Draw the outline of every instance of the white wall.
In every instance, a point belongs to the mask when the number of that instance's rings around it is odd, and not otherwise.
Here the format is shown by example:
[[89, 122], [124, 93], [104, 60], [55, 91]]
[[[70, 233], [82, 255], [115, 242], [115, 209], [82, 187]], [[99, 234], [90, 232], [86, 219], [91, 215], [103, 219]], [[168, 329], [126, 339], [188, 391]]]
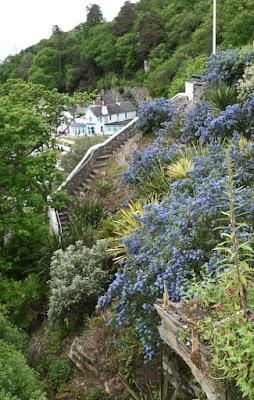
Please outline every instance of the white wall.
[[[68, 129], [67, 134], [71, 136], [79, 136], [92, 134], [101, 135], [104, 133], [115, 133], [121, 128], [116, 126], [108, 128], [105, 127], [105, 124], [112, 122], [116, 122], [120, 121], [121, 122], [127, 120], [133, 120], [136, 116], [136, 111], [129, 112], [116, 114], [111, 115], [111, 120], [108, 114], [101, 117], [96, 117], [93, 113], [91, 109], [87, 108], [84, 116], [75, 119], [75, 123], [80, 124], [80, 127], [71, 124]], [[57, 130], [59, 134], [65, 130], [67, 126], [66, 124], [62, 124]]]
[[185, 83], [185, 93], [188, 97], [188, 98], [190, 101], [193, 100], [194, 94], [194, 86], [193, 82], [187, 81]]

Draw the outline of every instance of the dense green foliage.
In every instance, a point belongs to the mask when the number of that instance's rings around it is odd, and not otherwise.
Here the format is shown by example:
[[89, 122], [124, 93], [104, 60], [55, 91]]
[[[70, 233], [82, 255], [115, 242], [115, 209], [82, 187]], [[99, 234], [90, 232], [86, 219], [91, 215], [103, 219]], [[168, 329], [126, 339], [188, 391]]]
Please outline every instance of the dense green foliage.
[[5, 395], [7, 399], [9, 395], [12, 400], [14, 398], [20, 400], [45, 400], [46, 398], [43, 393], [41, 389], [41, 385], [35, 372], [30, 369], [23, 355], [11, 345], [1, 339], [0, 342], [0, 350], [1, 354], [0, 365], [0, 384], [1, 390], [5, 391]]
[[60, 123], [67, 120], [64, 111], [69, 111], [73, 117], [77, 114], [78, 106], [86, 104], [89, 97], [86, 93], [74, 95], [60, 94], [55, 90], [50, 91], [41, 85], [25, 82], [19, 79], [12, 79], [0, 85], [0, 215], [0, 325], [0, 345], [1, 349], [0, 376], [1, 398], [15, 400], [45, 400], [39, 377], [29, 366], [23, 354], [26, 346], [26, 333], [19, 329], [29, 330], [34, 326], [46, 312], [47, 287], [44, 281], [48, 274], [51, 256], [60, 244], [50, 233], [47, 213], [49, 205], [55, 204], [64, 205], [68, 199], [65, 193], [50, 197], [56, 187], [63, 178], [62, 173], [56, 168], [57, 156], [54, 134]]
[[[203, 57], [211, 53], [212, 43], [212, 2], [202, 0], [189, 2], [185, 0], [160, 1], [148, 0], [141, 0], [133, 5], [129, 0], [125, 2], [116, 18], [111, 22], [105, 22], [100, 9], [95, 3], [88, 8], [87, 21], [79, 25], [69, 32], [63, 32], [59, 27], [54, 26], [50, 39], [42, 41], [14, 56], [7, 57], [0, 66], [0, 82], [4, 82], [8, 78], [20, 78], [32, 82], [45, 84], [47, 88], [57, 88], [61, 91], [70, 91], [114, 85], [123, 86], [127, 83], [147, 86], [153, 95], [172, 95], [181, 90], [187, 74], [203, 72]], [[218, 4], [218, 43], [221, 48], [234, 47], [252, 44], [254, 28], [253, 24], [254, 14], [252, 0], [221, 0]], [[145, 76], [143, 69], [144, 60], [148, 60], [152, 70]]]
[[[1, 268], [7, 272], [10, 271], [19, 273], [39, 267], [38, 260], [44, 258], [54, 245], [49, 234], [47, 214], [47, 208], [49, 204], [49, 196], [53, 191], [58, 182], [62, 180], [62, 174], [55, 168], [57, 153], [55, 149], [53, 133], [64, 117], [63, 111], [70, 109], [74, 114], [78, 104], [85, 102], [88, 98], [87, 94], [72, 96], [60, 94], [56, 91], [49, 91], [42, 86], [24, 82], [20, 80], [10, 80], [0, 86], [0, 208], [1, 212], [0, 229], [0, 252]], [[41, 265], [41, 270], [45, 266]]]
[[[253, 48], [244, 45], [252, 44], [254, 12], [252, 0], [221, 0], [218, 5], [218, 43], [222, 50], [232, 46], [245, 46], [243, 50], [222, 51], [206, 60], [211, 51], [212, 2], [179, 0], [140, 0], [136, 5], [127, 0], [114, 21], [106, 23], [98, 5], [89, 5], [87, 20], [66, 34], [54, 25], [50, 39], [44, 40], [15, 56], [8, 57], [0, 66], [0, 268], [0, 398], [6, 400], [44, 400], [45, 396], [37, 375], [29, 366], [23, 354], [27, 337], [20, 329], [32, 332], [49, 313], [49, 342], [38, 356], [38, 369], [47, 383], [50, 396], [62, 391], [72, 375], [72, 366], [65, 356], [63, 342], [74, 326], [82, 329], [85, 316], [94, 312], [96, 301], [112, 278], [111, 284], [98, 304], [110, 337], [107, 353], [113, 348], [118, 357], [113, 373], [120, 373], [128, 385], [135, 387], [137, 362], [143, 367], [141, 359], [151, 360], [159, 349], [158, 324], [153, 304], [163, 293], [165, 282], [172, 301], [178, 301], [190, 290], [206, 315], [199, 325], [202, 341], [212, 349], [214, 368], [228, 379], [233, 379], [244, 394], [253, 397], [253, 357], [251, 347], [253, 340], [253, 253], [254, 143]], [[62, 208], [68, 201], [64, 193], [49, 199], [63, 176], [55, 167], [58, 159], [52, 134], [64, 117], [62, 112], [68, 110], [74, 116], [77, 112], [77, 105], [83, 105], [90, 97], [85, 93], [72, 96], [60, 93], [114, 86], [141, 85], [147, 87], [152, 95], [170, 97], [183, 89], [184, 80], [193, 73], [204, 73], [208, 86], [204, 101], [186, 113], [175, 108], [165, 98], [145, 103], [140, 111], [139, 126], [145, 135], [156, 134], [156, 140], [151, 146], [134, 154], [122, 178], [128, 206], [118, 204], [116, 213], [93, 198], [72, 206], [73, 212], [68, 235], [57, 241], [48, 231], [47, 209], [49, 204]], [[60, 160], [68, 174], [92, 143], [79, 138], [71, 153]], [[102, 200], [111, 190], [111, 182], [103, 175], [94, 185]], [[240, 224], [233, 229], [232, 195], [237, 203]], [[107, 398], [103, 390], [89, 392], [84, 398]], [[221, 227], [221, 210], [230, 220], [226, 227]], [[143, 66], [146, 59], [151, 68], [145, 75]], [[236, 173], [229, 172], [231, 161]], [[97, 324], [98, 336], [104, 330]], [[109, 317], [113, 325], [107, 326]]]
[[67, 358], [58, 358], [60, 359], [53, 360], [50, 365], [49, 368], [49, 382], [52, 389], [56, 391], [61, 388], [61, 384], [62, 385], [70, 379], [72, 374], [72, 366], [70, 360]]

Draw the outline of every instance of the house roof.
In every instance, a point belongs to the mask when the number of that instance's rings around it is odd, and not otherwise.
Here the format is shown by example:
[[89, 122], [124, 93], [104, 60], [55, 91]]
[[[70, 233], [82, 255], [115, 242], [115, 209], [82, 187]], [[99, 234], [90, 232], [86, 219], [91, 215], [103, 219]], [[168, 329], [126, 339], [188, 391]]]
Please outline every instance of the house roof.
[[91, 106], [91, 110], [96, 117], [101, 117], [103, 115], [102, 112], [102, 106]]
[[90, 109], [97, 118], [100, 117], [107, 115], [111, 115], [123, 113], [128, 112], [136, 111], [136, 107], [129, 101], [124, 101], [122, 102], [112, 103], [107, 105], [107, 114], [106, 114], [102, 112], [103, 108], [103, 106], [99, 105], [94, 105], [90, 106]]
[[122, 102], [110, 104], [107, 105], [108, 113], [109, 114], [118, 114], [132, 111], [136, 111], [136, 107], [129, 101], [125, 101], [123, 102]]

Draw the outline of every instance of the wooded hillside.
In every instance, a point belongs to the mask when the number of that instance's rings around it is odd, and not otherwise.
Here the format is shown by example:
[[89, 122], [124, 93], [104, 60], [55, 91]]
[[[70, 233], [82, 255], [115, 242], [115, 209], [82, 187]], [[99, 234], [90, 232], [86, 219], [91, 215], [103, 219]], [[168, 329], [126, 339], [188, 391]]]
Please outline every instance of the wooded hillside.
[[[186, 76], [192, 73], [202, 72], [205, 56], [211, 53], [212, 43], [212, 0], [206, 0], [142, 0], [134, 4], [129, 1], [125, 2], [116, 18], [111, 22], [106, 22], [98, 5], [89, 6], [86, 22], [84, 9], [84, 22], [69, 32], [63, 32], [59, 26], [53, 26], [51, 37], [47, 40], [43, 40], [14, 56], [9, 56], [0, 66], [0, 83], [4, 82], [9, 78], [21, 78], [30, 82], [43, 84], [49, 89], [56, 88], [62, 92], [69, 92], [114, 86], [120, 88], [126, 85], [139, 85], [146, 86], [154, 96], [171, 95], [180, 90]], [[254, 28], [254, 9], [252, 0], [219, 0], [218, 5], [218, 43], [221, 49], [252, 44]], [[144, 60], [148, 60], [151, 67], [150, 73], [144, 74]]]

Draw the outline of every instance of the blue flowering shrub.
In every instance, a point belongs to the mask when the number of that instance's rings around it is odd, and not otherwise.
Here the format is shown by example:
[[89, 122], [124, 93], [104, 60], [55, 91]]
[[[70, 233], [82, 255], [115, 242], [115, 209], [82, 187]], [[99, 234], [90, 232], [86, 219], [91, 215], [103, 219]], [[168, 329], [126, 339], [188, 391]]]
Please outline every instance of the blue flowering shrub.
[[181, 139], [185, 142], [189, 142], [197, 140], [201, 140], [203, 142], [211, 141], [217, 138], [221, 139], [230, 138], [237, 134], [241, 134], [247, 138], [251, 138], [254, 133], [254, 95], [241, 104], [237, 103], [237, 104], [230, 105], [223, 111], [216, 116], [214, 116], [210, 110], [209, 103], [207, 102], [202, 102], [196, 106], [187, 113], [182, 131], [182, 135]]
[[147, 101], [142, 104], [139, 111], [138, 129], [142, 131], [143, 134], [156, 133], [156, 131], [160, 129], [162, 125], [162, 123], [167, 122], [167, 128], [172, 127], [176, 122], [178, 114], [178, 110], [172, 105], [170, 100], [163, 98], [161, 98], [154, 101]]
[[181, 145], [174, 144], [170, 146], [163, 143], [157, 140], [153, 144], [142, 151], [137, 150], [133, 152], [132, 158], [128, 166], [127, 170], [122, 173], [122, 180], [123, 184], [134, 185], [138, 186], [142, 180], [146, 179], [151, 175], [153, 171], [159, 164], [164, 165], [176, 160], [181, 154], [182, 149]]
[[252, 49], [243, 50], [239, 49], [234, 49], [230, 50], [220, 51], [214, 54], [209, 57], [207, 62], [206, 71], [204, 78], [208, 83], [216, 84], [220, 81], [225, 81], [229, 84], [236, 83], [242, 76], [244, 72], [245, 67], [248, 62], [254, 62], [254, 50]]
[[195, 141], [200, 139], [203, 143], [209, 139], [209, 128], [210, 124], [214, 118], [214, 115], [212, 114], [210, 105], [208, 101], [203, 101], [192, 108], [188, 111], [186, 115], [185, 120], [182, 131], [181, 139], [185, 142], [190, 142]]
[[[193, 272], [198, 275], [204, 264], [208, 265], [208, 270], [216, 270], [219, 257], [213, 250], [216, 244], [220, 242], [220, 230], [216, 228], [221, 225], [221, 211], [228, 209], [228, 203], [223, 198], [228, 183], [227, 174], [227, 164], [223, 145], [215, 143], [208, 148], [207, 153], [194, 158], [194, 166], [185, 179], [176, 181], [171, 184], [170, 193], [160, 204], [150, 204], [146, 206], [144, 214], [140, 216], [141, 226], [134, 230], [132, 234], [123, 239], [128, 257], [125, 263], [116, 275], [106, 294], [99, 299], [99, 305], [104, 307], [110, 304], [115, 312], [114, 323], [119, 326], [130, 324], [135, 327], [148, 359], [152, 357], [158, 344], [157, 321], [153, 305], [157, 298], [161, 298], [163, 291], [163, 282], [166, 282], [171, 300], [178, 301], [184, 292], [186, 282]], [[236, 173], [235, 182], [238, 187], [244, 186], [241, 199], [241, 210], [247, 212], [251, 216], [247, 220], [249, 225], [253, 227], [254, 195], [254, 190], [251, 185], [254, 177], [254, 144], [242, 144], [236, 139], [231, 151]]]

